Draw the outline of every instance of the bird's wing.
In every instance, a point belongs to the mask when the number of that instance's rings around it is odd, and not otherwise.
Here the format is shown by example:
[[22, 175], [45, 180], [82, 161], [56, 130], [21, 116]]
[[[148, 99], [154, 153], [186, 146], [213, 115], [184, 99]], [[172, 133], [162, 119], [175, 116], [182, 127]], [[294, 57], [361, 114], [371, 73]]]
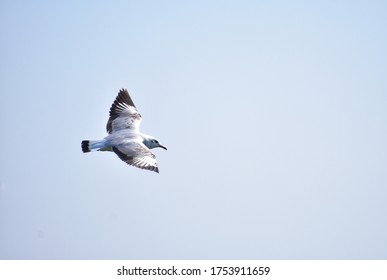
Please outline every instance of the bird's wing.
[[155, 155], [146, 147], [142, 143], [134, 142], [127, 143], [116, 146], [113, 147], [113, 151], [117, 154], [119, 158], [128, 164], [139, 168], [157, 172], [159, 174], [159, 171]]
[[106, 128], [108, 133], [110, 134], [113, 132], [125, 129], [131, 129], [129, 130], [139, 131], [139, 128], [142, 118], [140, 114], [137, 110], [127, 90], [125, 89], [121, 89], [118, 94], [110, 109], [110, 116]]

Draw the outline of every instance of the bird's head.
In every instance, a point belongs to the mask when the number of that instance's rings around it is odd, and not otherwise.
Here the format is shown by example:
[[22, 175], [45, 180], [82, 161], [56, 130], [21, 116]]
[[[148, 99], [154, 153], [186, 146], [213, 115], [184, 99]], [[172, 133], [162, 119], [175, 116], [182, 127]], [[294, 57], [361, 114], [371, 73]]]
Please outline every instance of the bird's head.
[[167, 148], [159, 143], [159, 141], [155, 138], [151, 136], [145, 136], [145, 138], [143, 134], [144, 140], [143, 142], [145, 146], [146, 146], [150, 149], [156, 148], [159, 147], [164, 149], [167, 150]]

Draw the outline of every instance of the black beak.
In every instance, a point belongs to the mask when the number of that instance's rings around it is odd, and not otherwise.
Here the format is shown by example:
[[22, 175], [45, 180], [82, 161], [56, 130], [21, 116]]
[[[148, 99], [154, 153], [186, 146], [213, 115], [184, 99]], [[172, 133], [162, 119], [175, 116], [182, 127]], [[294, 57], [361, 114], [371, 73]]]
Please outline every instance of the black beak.
[[159, 147], [163, 148], [163, 149], [167, 150], [168, 149], [164, 146], [160, 144], [159, 143]]

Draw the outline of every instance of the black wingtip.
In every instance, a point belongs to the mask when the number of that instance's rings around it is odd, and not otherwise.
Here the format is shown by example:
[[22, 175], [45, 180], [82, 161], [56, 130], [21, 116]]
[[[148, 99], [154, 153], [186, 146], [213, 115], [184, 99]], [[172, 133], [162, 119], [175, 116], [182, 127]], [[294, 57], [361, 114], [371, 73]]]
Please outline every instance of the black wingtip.
[[91, 142], [87, 140], [83, 140], [81, 144], [82, 149], [83, 153], [91, 152], [90, 151], [89, 146], [89, 142]]
[[115, 103], [118, 103], [116, 104], [117, 106], [119, 102], [123, 103], [127, 103], [125, 104], [132, 106], [136, 108], [136, 107], [130, 96], [128, 90], [124, 88], [123, 88], [121, 89], [120, 89], [116, 98]]

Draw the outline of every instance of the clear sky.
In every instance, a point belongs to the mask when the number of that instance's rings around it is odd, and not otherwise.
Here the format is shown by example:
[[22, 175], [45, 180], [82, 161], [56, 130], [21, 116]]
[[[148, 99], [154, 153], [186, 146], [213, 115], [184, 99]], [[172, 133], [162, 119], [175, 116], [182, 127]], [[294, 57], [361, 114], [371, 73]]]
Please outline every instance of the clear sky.
[[[387, 259], [387, 1], [16, 1], [0, 1], [0, 153], [0, 259]], [[128, 89], [143, 118], [141, 130], [158, 138], [169, 150], [154, 149], [160, 168], [160, 174], [128, 166], [111, 152], [81, 153], [80, 140], [104, 138], [109, 109], [119, 89]]]

